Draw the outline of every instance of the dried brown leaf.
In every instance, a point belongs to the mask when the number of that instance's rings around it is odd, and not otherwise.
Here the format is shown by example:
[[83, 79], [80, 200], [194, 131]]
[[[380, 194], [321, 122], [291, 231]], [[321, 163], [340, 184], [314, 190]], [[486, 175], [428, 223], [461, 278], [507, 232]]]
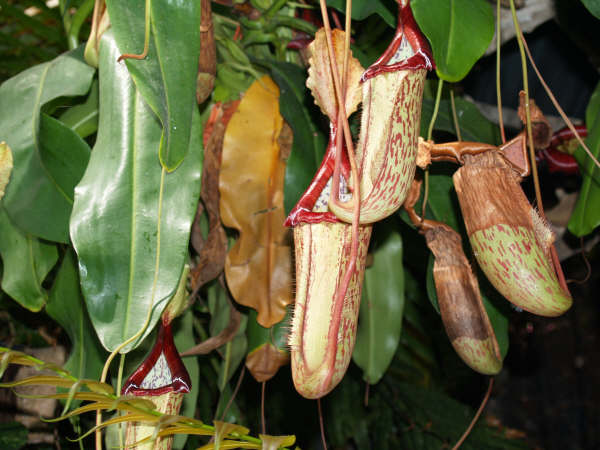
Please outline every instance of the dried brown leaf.
[[[223, 270], [227, 248], [227, 238], [221, 223], [219, 207], [219, 175], [224, 134], [227, 123], [239, 102], [235, 101], [224, 105], [218, 104], [214, 106], [206, 125], [204, 139], [204, 160], [202, 177], [201, 198], [202, 202], [198, 207], [195, 220], [192, 227], [191, 240], [192, 245], [198, 254], [198, 261], [192, 272], [192, 279], [195, 292], [207, 282], [217, 277]], [[199, 222], [205, 209], [209, 220], [209, 231], [206, 239], [203, 238]]]
[[278, 349], [272, 343], [266, 343], [247, 355], [245, 364], [257, 382], [261, 382], [269, 380], [276, 374], [279, 368], [287, 364], [290, 359], [289, 354]]
[[225, 269], [228, 286], [235, 300], [240, 304], [254, 308], [258, 313], [257, 321], [267, 329], [281, 320], [286, 315], [286, 306], [292, 302], [292, 278], [290, 232], [283, 225], [285, 217], [283, 206], [283, 186], [285, 170], [285, 162], [281, 155], [288, 151], [280, 147], [279, 138], [283, 125], [283, 119], [279, 112], [279, 91], [276, 85], [267, 75], [253, 83], [244, 96], [227, 127], [223, 144], [222, 162], [219, 180], [221, 217], [224, 224], [239, 231], [239, 238], [227, 255]]
[[209, 338], [195, 346], [181, 353], [181, 356], [188, 356], [206, 354], [210, 353], [212, 351], [217, 349], [231, 340], [235, 337], [239, 328], [241, 321], [241, 313], [230, 303], [230, 317], [227, 326], [217, 335]]
[[[333, 74], [330, 63], [325, 31], [322, 27], [316, 34], [314, 41], [310, 44], [309, 49], [311, 55], [309, 61], [308, 77], [306, 85], [312, 92], [315, 102], [334, 124], [336, 120], [338, 108], [333, 79]], [[364, 70], [360, 63], [350, 52], [348, 60], [348, 74], [346, 88], [345, 105], [347, 116], [355, 112], [362, 99], [362, 90], [360, 86], [360, 78]], [[339, 75], [343, 74], [344, 46], [345, 33], [335, 28], [332, 32], [332, 41]]]

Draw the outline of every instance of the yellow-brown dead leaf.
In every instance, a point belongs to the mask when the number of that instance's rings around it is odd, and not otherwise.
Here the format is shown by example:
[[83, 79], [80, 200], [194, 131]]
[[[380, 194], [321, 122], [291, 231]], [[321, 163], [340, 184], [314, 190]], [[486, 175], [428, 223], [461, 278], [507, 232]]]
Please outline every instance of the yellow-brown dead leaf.
[[[316, 103], [334, 124], [337, 117], [337, 99], [335, 92], [332, 69], [330, 64], [325, 32], [323, 28], [316, 33], [314, 41], [309, 46], [310, 54], [308, 74], [309, 74], [306, 84], [311, 91]], [[348, 72], [345, 105], [347, 116], [355, 112], [362, 99], [362, 90], [360, 86], [360, 78], [364, 70], [360, 63], [350, 52], [348, 60]], [[332, 32], [332, 41], [339, 75], [343, 75], [344, 45], [345, 33], [335, 28]]]
[[279, 89], [267, 75], [251, 85], [228, 124], [223, 143], [222, 162], [219, 180], [221, 218], [224, 224], [239, 231], [240, 237], [228, 253], [225, 264], [225, 274], [230, 291], [237, 303], [257, 309], [258, 314], [257, 321], [264, 327], [268, 328], [282, 320], [286, 313], [286, 306], [292, 302], [292, 276], [290, 231], [284, 227], [283, 190], [285, 162], [281, 155], [288, 151], [281, 148], [278, 139], [283, 126], [283, 119], [279, 112]]

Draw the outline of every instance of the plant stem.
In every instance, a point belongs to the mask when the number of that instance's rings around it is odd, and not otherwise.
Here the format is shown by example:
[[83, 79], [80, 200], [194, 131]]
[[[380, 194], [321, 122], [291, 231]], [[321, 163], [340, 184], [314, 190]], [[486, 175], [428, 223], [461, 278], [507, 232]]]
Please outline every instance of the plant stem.
[[500, 0], [497, 0], [497, 14], [496, 37], [496, 88], [497, 98], [498, 116], [499, 126], [501, 134], [502, 143], [504, 144], [506, 140], [503, 118], [502, 105], [501, 88], [500, 65], [501, 43], [501, 4]]
[[579, 143], [587, 154], [597, 167], [600, 167], [600, 163], [590, 150], [589, 148], [579, 134], [571, 121], [563, 110], [542, 76], [532, 56], [527, 43], [521, 31], [519, 29], [519, 35], [528, 58], [539, 80], [557, 111], [569, 129], [574, 135]]
[[544, 217], [544, 212], [535, 156], [535, 151], [532, 132], [530, 111], [529, 96], [527, 65], [526, 57], [521, 36], [522, 36], [516, 13], [516, 9], [514, 4], [514, 0], [510, 0], [510, 5], [520, 53], [521, 58], [523, 85], [523, 89], [525, 93], [525, 101], [526, 125], [531, 166], [531, 171], [535, 190], [537, 206], [541, 216]]
[[[439, 78], [438, 84], [435, 103], [434, 108], [428, 129], [427, 140], [430, 141], [432, 140], [432, 135], [434, 126], [438, 113], [441, 100], [441, 96], [443, 87], [443, 80]], [[428, 199], [429, 189], [429, 169], [424, 170], [424, 195], [422, 205], [422, 212], [421, 217], [423, 221], [426, 216], [426, 208]]]
[[450, 90], [451, 109], [452, 111], [453, 120], [457, 138], [458, 141], [462, 141], [460, 126], [458, 118], [456, 109], [454, 93], [454, 89], [452, 87]]
[[[125, 360], [125, 354], [121, 354], [120, 359], [118, 372], [117, 383], [117, 393], [120, 393], [122, 384], [122, 380], [124, 368]], [[124, 447], [122, 430], [122, 423], [118, 424], [119, 445], [120, 449]], [[121, 416], [121, 411], [117, 413]]]
[[70, 49], [76, 48], [79, 44], [78, 37], [81, 27], [89, 15], [92, 11], [94, 7], [94, 0], [85, 0], [80, 6], [72, 17], [70, 27], [68, 30], [67, 38], [68, 44]]

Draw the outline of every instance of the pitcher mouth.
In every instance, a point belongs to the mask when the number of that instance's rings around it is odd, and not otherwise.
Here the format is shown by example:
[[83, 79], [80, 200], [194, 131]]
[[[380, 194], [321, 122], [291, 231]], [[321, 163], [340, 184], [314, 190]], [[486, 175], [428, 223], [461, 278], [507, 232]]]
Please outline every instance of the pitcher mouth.
[[415, 70], [419, 69], [434, 70], [435, 66], [429, 44], [425, 37], [421, 32], [415, 20], [410, 7], [410, 2], [408, 1], [403, 5], [399, 4], [398, 21], [395, 35], [389, 46], [379, 58], [365, 71], [361, 77], [361, 81], [363, 82], [382, 73], [392, 72], [402, 70]]
[[138, 368], [126, 381], [122, 389], [122, 395], [147, 396], [159, 396], [170, 392], [179, 393], [188, 393], [191, 389], [191, 381], [188, 373], [175, 346], [170, 324], [163, 319], [160, 326], [154, 347], [144, 361]]

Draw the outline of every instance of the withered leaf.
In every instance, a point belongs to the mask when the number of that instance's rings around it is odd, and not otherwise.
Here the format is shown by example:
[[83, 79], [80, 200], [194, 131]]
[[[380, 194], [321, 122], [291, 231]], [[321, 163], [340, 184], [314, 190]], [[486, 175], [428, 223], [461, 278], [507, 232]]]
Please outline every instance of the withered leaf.
[[[217, 349], [233, 339], [237, 334], [241, 321], [242, 315], [231, 303], [228, 296], [230, 307], [230, 315], [228, 324], [223, 330], [216, 335], [207, 339], [195, 346], [181, 353], [181, 356], [187, 356], [208, 354], [212, 351]], [[223, 281], [221, 277], [220, 279], [221, 283]]]
[[240, 237], [228, 253], [225, 264], [225, 274], [230, 291], [237, 303], [257, 309], [259, 323], [267, 328], [280, 321], [286, 313], [286, 306], [292, 302], [292, 283], [290, 233], [284, 226], [283, 189], [285, 162], [281, 156], [282, 150], [278, 140], [284, 122], [279, 112], [279, 89], [267, 75], [251, 84], [228, 124], [224, 139], [219, 185], [221, 197], [220, 206], [222, 220], [225, 225], [239, 231]]
[[256, 381], [261, 382], [271, 379], [277, 372], [279, 368], [287, 364], [290, 358], [289, 354], [280, 350], [271, 343], [266, 343], [247, 355], [246, 360], [246, 366], [249, 370]]
[[[223, 228], [221, 224], [219, 208], [219, 175], [224, 134], [227, 123], [239, 102], [231, 102], [224, 105], [220, 104], [215, 104], [205, 127], [204, 142], [204, 161], [202, 177], [201, 198], [202, 202], [199, 206], [192, 228], [191, 243], [198, 255], [198, 261], [192, 272], [194, 292], [207, 282], [217, 277], [223, 270], [227, 248], [227, 239]], [[209, 231], [205, 241], [198, 223], [205, 209], [209, 220]]]
[[[325, 32], [323, 28], [316, 33], [314, 41], [310, 44], [309, 49], [311, 55], [309, 61], [308, 78], [306, 84], [311, 91], [316, 103], [330, 120], [335, 123], [338, 109], [333, 78], [333, 74], [330, 63]], [[348, 60], [348, 71], [346, 89], [345, 105], [347, 117], [356, 110], [362, 99], [362, 91], [360, 85], [360, 78], [364, 69], [356, 58], [350, 53]], [[338, 69], [338, 73], [342, 76], [343, 70], [345, 33], [335, 28], [332, 32], [332, 41]]]

